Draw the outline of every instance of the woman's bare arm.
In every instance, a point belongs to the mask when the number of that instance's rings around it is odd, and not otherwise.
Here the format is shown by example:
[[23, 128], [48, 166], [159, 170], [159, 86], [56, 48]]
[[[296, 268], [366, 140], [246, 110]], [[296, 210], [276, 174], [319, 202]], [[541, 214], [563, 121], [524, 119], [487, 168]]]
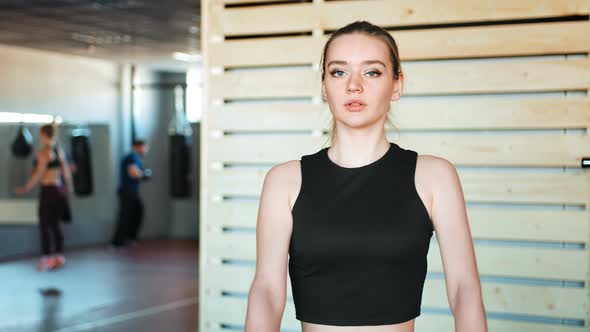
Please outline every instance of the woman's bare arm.
[[249, 291], [246, 319], [246, 332], [279, 332], [281, 321], [285, 306], [286, 300], [288, 257], [288, 251], [292, 228], [292, 220], [290, 204], [289, 189], [298, 183], [300, 176], [299, 161], [291, 161], [274, 166], [268, 171], [265, 177], [259, 204], [256, 232], [256, 272]]
[[39, 181], [47, 169], [48, 157], [46, 153], [39, 151], [37, 154], [37, 164], [32, 175], [25, 185], [21, 187], [17, 187], [16, 190], [17, 193], [25, 193], [30, 191]]
[[455, 330], [459, 332], [487, 332], [487, 325], [481, 291], [481, 287], [473, 244], [469, 226], [463, 192], [458, 174], [454, 165], [445, 159], [436, 157], [429, 160], [429, 181], [433, 184], [432, 219], [442, 259], [449, 304], [455, 320]]

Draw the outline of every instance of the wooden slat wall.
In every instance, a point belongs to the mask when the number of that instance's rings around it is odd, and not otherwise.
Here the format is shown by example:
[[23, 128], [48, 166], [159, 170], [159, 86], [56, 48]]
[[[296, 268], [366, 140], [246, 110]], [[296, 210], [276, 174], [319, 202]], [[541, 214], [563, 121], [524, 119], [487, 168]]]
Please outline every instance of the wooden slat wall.
[[[248, 292], [255, 270], [255, 232], [259, 194], [266, 171], [274, 164], [315, 152], [326, 145], [331, 116], [320, 97], [319, 58], [329, 32], [355, 20], [366, 19], [387, 28], [398, 41], [406, 81], [404, 98], [391, 106], [395, 127], [388, 132], [389, 139], [409, 149], [446, 158], [457, 166], [464, 190], [470, 226], [473, 235], [490, 331], [586, 332], [590, 326], [590, 271], [589, 234], [590, 175], [580, 168], [582, 158], [590, 154], [590, 139], [587, 133], [590, 121], [590, 19], [590, 2], [586, 0], [502, 0], [479, 2], [456, 0], [437, 2], [422, 0], [274, 1], [271, 5], [262, 0], [202, 0], [205, 109], [202, 126], [202, 180], [200, 287], [200, 331], [223, 331], [244, 326]], [[416, 321], [416, 331], [454, 331], [453, 316], [439, 312], [448, 308], [442, 265], [437, 243], [434, 239], [429, 254], [429, 273], [423, 297], [423, 313]], [[290, 297], [282, 321], [282, 328], [300, 330]]]

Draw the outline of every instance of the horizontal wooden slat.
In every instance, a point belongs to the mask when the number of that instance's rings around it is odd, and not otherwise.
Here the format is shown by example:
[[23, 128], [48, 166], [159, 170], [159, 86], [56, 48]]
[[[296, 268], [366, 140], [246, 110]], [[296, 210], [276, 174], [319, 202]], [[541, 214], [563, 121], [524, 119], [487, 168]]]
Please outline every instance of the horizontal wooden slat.
[[[508, 135], [446, 134], [431, 135], [411, 134], [388, 135], [389, 139], [402, 147], [415, 150], [422, 154], [434, 155], [447, 159], [456, 165], [485, 166], [560, 166], [580, 167], [582, 158], [588, 155], [590, 148], [590, 138], [586, 135], [534, 135], [512, 134]], [[326, 136], [291, 135], [231, 135], [209, 140], [209, 162], [238, 163], [278, 163], [293, 159], [299, 159], [302, 155], [314, 153], [324, 147], [330, 146]]]
[[[208, 300], [208, 306], [206, 309], [206, 318], [211, 324], [222, 323], [243, 326], [245, 322], [247, 305], [247, 299], [227, 297], [211, 296]], [[565, 325], [536, 323], [511, 320], [492, 319], [488, 318], [488, 332], [583, 332], [588, 330], [584, 327], [570, 326]], [[415, 329], [418, 331], [454, 332], [454, 324], [453, 317], [449, 315], [422, 313], [416, 320]], [[295, 310], [292, 302], [288, 302], [283, 313], [281, 328], [285, 328], [297, 330], [301, 329], [301, 323], [295, 319]]]
[[307, 68], [291, 68], [287, 69], [274, 69], [254, 70], [231, 72], [219, 75], [211, 75], [211, 80], [210, 91], [212, 100], [218, 99], [241, 98], [264, 98], [287, 97], [307, 97], [320, 94], [320, 88], [319, 73]]
[[[590, 62], [586, 59], [577, 59], [573, 60], [520, 60], [516, 61], [464, 60], [428, 62], [407, 62], [402, 64], [404, 75], [404, 90], [406, 95], [493, 93], [543, 91], [586, 90], [590, 87]], [[310, 67], [294, 68], [266, 69], [233, 71], [211, 76], [211, 94], [213, 99], [236, 99], [294, 97], [311, 97], [320, 95], [320, 73]]]
[[271, 2], [274, 3], [284, 3], [293, 2], [293, 0], [225, 0], [221, 1], [225, 4], [232, 5], [246, 4], [265, 3]]
[[[451, 58], [535, 55], [585, 53], [590, 50], [590, 22], [586, 21], [567, 22], [470, 27], [464, 28], [442, 28], [418, 30], [403, 30], [390, 32], [396, 41], [402, 60], [417, 60]], [[228, 40], [221, 43], [211, 43], [209, 51], [210, 57], [210, 66], [233, 67], [306, 64], [319, 63], [323, 46], [328, 37], [296, 36], [290, 37], [263, 38], [240, 40]], [[274, 52], [267, 52], [270, 48]], [[239, 57], [234, 56], [239, 53]]]
[[277, 6], [268, 6], [225, 9], [217, 18], [224, 35], [241, 35], [297, 32], [318, 29], [334, 30], [356, 20], [366, 20], [381, 26], [402, 26], [427, 24], [493, 21], [504, 20], [588, 14], [590, 7], [587, 1], [579, 0], [554, 1], [550, 0], [520, 0], [517, 7], [513, 1], [505, 0], [474, 2], [467, 0], [457, 0], [441, 2], [422, 0], [418, 1], [358, 0], [356, 1], [336, 1], [312, 3], [288, 4]]
[[[521, 247], [511, 247], [480, 245], [475, 245], [479, 273], [482, 275], [547, 279], [581, 281], [586, 280], [588, 271], [588, 250]], [[211, 230], [205, 233], [209, 238], [207, 242], [208, 258], [247, 260], [255, 261], [256, 257], [256, 241], [254, 233], [223, 233], [216, 230]], [[432, 272], [443, 272], [442, 262], [436, 241], [432, 241], [428, 256], [428, 270]]]
[[[514, 173], [481, 172], [468, 170], [458, 170], [466, 202], [503, 203], [586, 204], [590, 189], [589, 187], [590, 179], [588, 173], [573, 174], [569, 173], [558, 173], [534, 174], [518, 172]], [[211, 171], [208, 176], [209, 180], [207, 187], [209, 202], [217, 196], [247, 196], [258, 197], [261, 191], [266, 170], [238, 169], [227, 169], [222, 171]]]
[[[292, 37], [285, 37], [263, 38], [239, 40], [227, 40], [223, 42], [209, 44], [209, 51], [210, 67], [232, 67], [265, 66], [276, 65], [293, 65], [319, 63], [323, 45], [328, 37], [297, 36]], [[271, 48], [274, 52], [268, 52]], [[239, 52], [240, 56], [234, 56]]]
[[523, 210], [509, 209], [467, 208], [472, 236], [477, 239], [494, 239], [536, 241], [568, 242], [588, 243], [589, 226], [588, 217], [588, 212], [584, 211], [552, 210]]
[[[583, 288], [568, 288], [510, 284], [494, 282], [482, 282], [482, 291], [485, 307], [487, 311], [499, 313], [509, 313], [527, 315], [535, 315], [560, 318], [564, 317], [572, 319], [585, 319], [588, 307], [587, 290]], [[210, 263], [207, 268], [210, 281], [206, 287], [219, 294], [223, 291], [245, 293], [249, 291], [254, 275], [255, 268], [251, 266], [239, 266], [228, 264], [222, 264]], [[428, 278], [425, 283], [422, 301], [422, 306], [443, 309], [448, 309], [445, 280]], [[292, 298], [292, 291], [290, 279], [287, 275], [287, 296]]]
[[[559, 210], [541, 210], [486, 208], [472, 208], [468, 207], [467, 211], [472, 237], [476, 239], [490, 239], [536, 241], [588, 243], [589, 225], [587, 211]], [[208, 213], [211, 226], [223, 227], [252, 228], [256, 227], [258, 208], [258, 201], [223, 201], [219, 202], [212, 202], [207, 205]]]
[[313, 3], [301, 3], [299, 4], [286, 4], [279, 6], [270, 6], [238, 8], [228, 8], [219, 13], [216, 18], [219, 24], [221, 32], [226, 36], [260, 34], [283, 33], [309, 31], [313, 29], [315, 21], [317, 21], [318, 9]]
[[[441, 130], [476, 129], [520, 129], [585, 128], [590, 127], [590, 98], [545, 98], [510, 100], [491, 98], [484, 98], [472, 100], [463, 98], [454, 100], [444, 99], [435, 100], [425, 99], [402, 99], [398, 103], [393, 103], [391, 112], [393, 121], [397, 130], [437, 129]], [[236, 131], [266, 131], [329, 130], [332, 116], [326, 104], [300, 104], [294, 103], [268, 104], [258, 103], [215, 107], [208, 115], [208, 125], [210, 130]]]
[[458, 58], [533, 55], [578, 53], [587, 53], [590, 49], [590, 21], [580, 21], [578, 22], [542, 23], [534, 24], [520, 24], [500, 26], [488, 26], [442, 29], [410, 30], [394, 31], [393, 35], [398, 45], [402, 60], [420, 60], [442, 58]]
[[38, 222], [37, 213], [37, 201], [29, 199], [2, 199], [0, 202], [0, 224], [16, 224], [20, 225], [25, 224], [35, 224]]
[[517, 173], [504, 174], [498, 173], [483, 173], [463, 171], [459, 173], [463, 185], [466, 201], [472, 202], [519, 203], [542, 204], [576, 204], [585, 205], [590, 191], [589, 185], [589, 175], [585, 173], [578, 174], [566, 173], [543, 174]]

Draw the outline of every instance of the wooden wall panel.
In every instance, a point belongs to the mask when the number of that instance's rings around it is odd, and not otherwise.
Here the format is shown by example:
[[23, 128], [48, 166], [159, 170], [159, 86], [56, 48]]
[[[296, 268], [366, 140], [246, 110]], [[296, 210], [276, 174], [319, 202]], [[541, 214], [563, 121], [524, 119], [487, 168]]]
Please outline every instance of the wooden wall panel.
[[[465, 199], [472, 202], [492, 203], [496, 202], [530, 204], [546, 204], [553, 205], [557, 204], [580, 205], [585, 204], [584, 197], [588, 194], [590, 186], [589, 174], [583, 173], [579, 174], [557, 173], [538, 174], [524, 173], [502, 173], [464, 170], [458, 171], [462, 183]], [[217, 196], [236, 196], [257, 197], [261, 190], [265, 171], [247, 169], [232, 168], [224, 170], [209, 171], [210, 189], [206, 197], [214, 202]]]
[[[588, 300], [584, 289], [579, 289], [511, 284], [490, 282], [482, 284], [486, 308], [495, 312], [509, 313], [510, 312], [530, 315], [541, 314], [545, 316], [577, 318], [584, 318], [586, 314], [585, 310], [588, 306]], [[255, 270], [253, 266], [239, 266], [227, 264], [210, 263], [208, 271], [221, 277], [211, 281], [210, 288], [215, 295], [220, 297], [222, 292], [239, 292], [249, 287], [253, 279]], [[422, 304], [427, 307], [444, 309], [447, 305], [444, 279], [428, 279], [424, 291]], [[292, 297], [290, 278], [287, 280], [287, 297]]]
[[[565, 166], [578, 167], [581, 163], [581, 159], [590, 148], [590, 139], [585, 135], [496, 135], [492, 141], [488, 135], [449, 134], [429, 135], [408, 134], [406, 135], [388, 135], [389, 139], [396, 142], [403, 147], [411, 146], [424, 154], [432, 154], [448, 159], [454, 163], [465, 165], [518, 166]], [[268, 135], [231, 135], [208, 140], [212, 148], [210, 155], [211, 162], [237, 163], [273, 163], [293, 159], [315, 148], [321, 148], [328, 139], [324, 136], [299, 135], [292, 134], [288, 135], [277, 135], [270, 140]]]
[[[517, 247], [494, 247], [486, 245], [476, 246], [476, 252], [479, 272], [483, 275], [537, 279], [579, 281], [584, 281], [587, 276], [588, 266], [588, 254], [587, 250], [565, 249]], [[232, 233], [222, 232], [218, 229], [212, 228], [206, 234], [210, 239], [208, 250], [211, 258], [254, 261], [256, 257], [255, 234]], [[437, 244], [433, 242], [430, 246], [428, 257], [429, 272], [443, 272], [442, 263]]]
[[[239, 325], [243, 325], [246, 311], [246, 300], [241, 298], [212, 297], [211, 304], [211, 309], [209, 319], [211, 326], [215, 327], [221, 323]], [[584, 332], [588, 330], [584, 327], [567, 326], [552, 324], [533, 323], [495, 319], [490, 319], [488, 323], [489, 331], [532, 332]], [[438, 314], [423, 314], [416, 322], [416, 331], [454, 331], [454, 324], [451, 317]], [[295, 319], [295, 312], [292, 304], [288, 302], [283, 317], [283, 328], [299, 330], [300, 326], [299, 322]]]
[[[479, 61], [436, 63], [402, 63], [405, 74], [404, 95], [415, 95], [494, 93], [542, 91], [568, 91], [585, 90], [590, 84], [590, 61], [586, 59], [564, 61], [560, 60], [501, 62], [492, 63]], [[216, 100], [304, 97], [313, 97], [320, 93], [320, 73], [311, 68], [280, 68], [274, 69], [233, 71], [211, 77], [211, 97]]]
[[[535, 98], [512, 100], [505, 100], [490, 98], [475, 100], [426, 100], [422, 99], [408, 100], [403, 99], [392, 104], [393, 113], [392, 120], [399, 131], [423, 129], [521, 129], [586, 128], [590, 123], [590, 98], [562, 98]], [[328, 131], [331, 115], [325, 104], [259, 104], [231, 105], [214, 107], [209, 117], [209, 124], [213, 131], [231, 132], [236, 131], [244, 132], [269, 131]]]
[[356, 20], [368, 20], [383, 27], [466, 22], [478, 22], [538, 18], [589, 14], [590, 6], [586, 0], [568, 0], [564, 1], [544, 0], [518, 0], [518, 6], [514, 6], [514, 1], [504, 0], [477, 2], [466, 0], [454, 0], [442, 2], [421, 0], [422, 1], [358, 0], [353, 1], [343, 1], [284, 4], [286, 5], [237, 8], [229, 8], [222, 13], [220, 19], [222, 30], [225, 36], [286, 33], [309, 31], [316, 29], [334, 30]]
[[[587, 234], [590, 232], [586, 212], [582, 211], [554, 210], [531, 210], [523, 208], [507, 210], [502, 208], [475, 208], [469, 207], [467, 212], [473, 239], [495, 239], [567, 243], [588, 243]], [[254, 229], [256, 225], [258, 200], [250, 201], [225, 201], [211, 202], [208, 206], [210, 213], [216, 217], [209, 223], [207, 227], [215, 227], [245, 229]], [[467, 196], [467, 203], [471, 202]]]
[[[392, 31], [398, 47], [405, 52], [400, 55], [404, 61], [415, 60], [478, 57], [576, 53], [586, 52], [590, 41], [590, 25], [588, 21], [549, 23], [497, 25], [493, 26], [438, 28], [425, 30], [410, 30]], [[295, 65], [319, 63], [322, 49], [327, 37], [301, 36], [231, 40], [211, 45], [212, 67], [248, 67], [280, 65]], [[240, 53], [239, 57], [234, 55]]]
[[[201, 194], [200, 331], [227, 331], [227, 324], [238, 329], [244, 326], [248, 291], [254, 272], [258, 199], [265, 174], [272, 165], [309, 154], [329, 145], [326, 134], [332, 118], [328, 108], [320, 99], [319, 54], [330, 31], [355, 20], [367, 19], [388, 29], [398, 43], [405, 77], [404, 97], [392, 105], [393, 128], [389, 128], [388, 138], [401, 146], [447, 159], [457, 166], [465, 194], [468, 216], [477, 256], [490, 331], [578, 332], [588, 330], [590, 317], [590, 255], [587, 248], [590, 232], [590, 178], [579, 166], [589, 151], [590, 91], [590, 3], [586, 0], [499, 0], [483, 2], [456, 0], [442, 2], [381, 0], [323, 1], [207, 0], [202, 1], [205, 81], [205, 112], [202, 125]], [[429, 255], [429, 276], [425, 286], [422, 315], [416, 321], [416, 331], [453, 331], [453, 316], [439, 312], [448, 309], [442, 264], [437, 244], [433, 240]], [[300, 329], [290, 298], [283, 315], [282, 328]]]

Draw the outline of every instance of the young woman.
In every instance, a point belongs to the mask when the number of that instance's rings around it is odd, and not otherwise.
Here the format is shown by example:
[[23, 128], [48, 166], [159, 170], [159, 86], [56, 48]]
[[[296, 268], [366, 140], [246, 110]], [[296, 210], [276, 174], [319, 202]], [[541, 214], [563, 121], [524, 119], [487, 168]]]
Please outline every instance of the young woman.
[[355, 22], [333, 33], [324, 48], [322, 59], [322, 92], [333, 116], [330, 146], [310, 155], [272, 167], [266, 175], [260, 199], [256, 232], [256, 272], [249, 292], [245, 331], [279, 331], [286, 300], [287, 271], [290, 276], [296, 315], [304, 332], [356, 331], [371, 332], [413, 332], [415, 319], [420, 313], [423, 287], [427, 269], [427, 255], [432, 234], [435, 230], [444, 268], [448, 301], [454, 317], [456, 331], [487, 331], [481, 288], [461, 184], [455, 166], [445, 159], [430, 155], [421, 155], [387, 140], [385, 125], [391, 102], [399, 100], [402, 93], [403, 77], [398, 50], [394, 39], [384, 30], [367, 22]]
[[297, 160], [285, 162], [271, 168], [265, 177], [259, 205], [256, 235], [257, 242], [256, 273], [249, 292], [245, 331], [278, 331], [285, 306], [287, 269], [290, 276], [296, 315], [304, 332], [358, 331], [369, 332], [413, 332], [415, 318], [419, 315], [431, 236], [435, 230], [442, 257], [449, 304], [454, 316], [456, 331], [482, 332], [487, 330], [480, 284], [461, 184], [454, 165], [445, 159], [430, 155], [421, 155], [387, 140], [385, 126], [391, 102], [399, 99], [402, 93], [403, 76], [398, 50], [394, 39], [384, 30], [367, 22], [355, 22], [333, 33], [325, 46], [322, 58], [322, 91], [333, 117], [331, 146]]
[[[17, 193], [27, 193], [39, 182], [40, 186], [38, 213], [42, 255], [37, 266], [38, 271], [60, 267], [66, 262], [63, 254], [64, 240], [61, 221], [71, 217], [68, 201], [68, 192], [71, 192], [71, 176], [69, 167], [63, 150], [57, 146], [55, 138], [56, 132], [55, 124], [45, 124], [40, 129], [41, 148], [37, 151], [36, 158], [37, 162], [33, 173], [26, 185], [16, 188]], [[63, 178], [65, 183], [61, 183]]]

